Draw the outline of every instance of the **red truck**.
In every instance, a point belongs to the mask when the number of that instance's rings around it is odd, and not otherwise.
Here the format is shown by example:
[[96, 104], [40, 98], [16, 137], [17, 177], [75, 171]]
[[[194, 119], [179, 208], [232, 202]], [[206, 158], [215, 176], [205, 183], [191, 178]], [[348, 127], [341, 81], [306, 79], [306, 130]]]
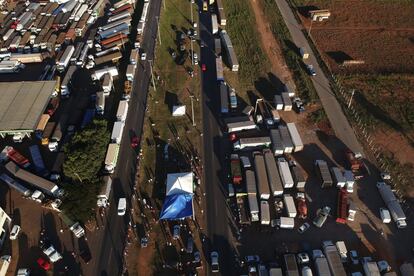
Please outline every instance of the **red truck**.
[[236, 154], [231, 154], [230, 160], [231, 172], [231, 176], [233, 184], [237, 185], [241, 184], [242, 178], [240, 162], [239, 156]]
[[7, 153], [7, 157], [12, 160], [16, 163], [24, 168], [26, 168], [30, 166], [30, 163], [28, 159], [26, 158], [12, 147], [10, 146], [6, 148]]
[[347, 219], [348, 213], [348, 193], [346, 189], [347, 188], [341, 188], [338, 193], [337, 212], [337, 217], [336, 222], [339, 223], [345, 224]]
[[304, 193], [298, 193], [297, 196], [297, 208], [299, 215], [299, 217], [303, 219], [307, 218], [307, 215], [308, 211], [305, 197]]
[[60, 97], [55, 97], [51, 99], [49, 103], [47, 108], [47, 112], [45, 112], [51, 116], [53, 116], [53, 115], [57, 109], [59, 105], [60, 101]]

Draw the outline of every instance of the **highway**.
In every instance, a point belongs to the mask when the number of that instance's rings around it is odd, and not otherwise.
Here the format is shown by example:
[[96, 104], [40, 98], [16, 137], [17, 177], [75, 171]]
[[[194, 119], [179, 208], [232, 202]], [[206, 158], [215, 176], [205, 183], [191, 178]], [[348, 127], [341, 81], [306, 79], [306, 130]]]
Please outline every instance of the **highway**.
[[[161, 1], [151, 1], [144, 33], [144, 37], [141, 42], [141, 46], [147, 54], [147, 60], [138, 62], [134, 80], [132, 93], [129, 105], [128, 115], [125, 126], [116, 170], [113, 176], [113, 189], [111, 197], [110, 206], [105, 215], [103, 230], [98, 230], [97, 234], [89, 240], [93, 258], [93, 262], [83, 267], [84, 275], [118, 275], [122, 274], [123, 256], [124, 246], [125, 248], [127, 226], [129, 222], [129, 218], [128, 214], [123, 217], [117, 216], [117, 205], [119, 197], [125, 197], [130, 200], [132, 189], [135, 183], [136, 165], [137, 163], [136, 159], [137, 153], [130, 145], [131, 138], [134, 133], [141, 138], [144, 119], [148, 88], [150, 79], [150, 69], [149, 60], [154, 60], [154, 51], [157, 28], [156, 16], [159, 16], [160, 12]], [[117, 91], [117, 93], [122, 93], [122, 91]]]
[[210, 32], [211, 28], [211, 17], [209, 12], [202, 12], [199, 17], [200, 35], [200, 39], [205, 42], [206, 46], [202, 48], [200, 53], [201, 63], [206, 65], [207, 70], [202, 74], [202, 95], [203, 129], [203, 138], [204, 190], [206, 194], [205, 203], [205, 218], [207, 225], [207, 235], [209, 242], [209, 250], [206, 254], [207, 263], [210, 259], [210, 252], [215, 251], [219, 252], [220, 273], [223, 275], [232, 275], [232, 246], [231, 235], [229, 226], [231, 216], [227, 207], [226, 200], [226, 179], [225, 155], [229, 150], [229, 144], [222, 138], [219, 124], [220, 104], [220, 99], [216, 76], [214, 45], [214, 40]]
[[356, 136], [353, 130], [343, 112], [340, 105], [337, 101], [330, 86], [329, 81], [320, 67], [310, 46], [302, 31], [302, 26], [297, 21], [293, 13], [286, 0], [275, 0], [292, 37], [293, 41], [297, 47], [303, 47], [308, 50], [310, 55], [307, 64], [312, 64], [314, 67], [317, 75], [312, 77], [312, 81], [320, 99], [328, 118], [337, 137], [349, 148], [353, 151], [363, 153], [362, 147], [358, 141]]

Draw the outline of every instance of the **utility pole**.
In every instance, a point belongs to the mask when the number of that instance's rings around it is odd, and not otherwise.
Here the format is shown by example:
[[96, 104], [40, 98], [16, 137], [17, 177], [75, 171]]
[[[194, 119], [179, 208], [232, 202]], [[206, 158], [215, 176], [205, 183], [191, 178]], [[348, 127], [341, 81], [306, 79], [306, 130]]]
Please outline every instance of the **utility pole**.
[[[159, 24], [159, 17], [157, 16], [156, 15], [157, 25], [158, 39], [161, 46], [162, 42], [161, 44], [161, 38]], [[164, 2], [165, 4], [165, 1]]]
[[148, 60], [150, 64], [151, 77], [153, 86], [154, 87], [154, 91], [156, 91], [156, 87], [153, 74], [152, 61], [153, 60]]
[[165, 11], [166, 7], [165, 4], [166, 0], [163, 0], [163, 5]]
[[[190, 38], [191, 47], [191, 51], [192, 57], [191, 56], [192, 65], [194, 65], [194, 57], [193, 44], [193, 40], [194, 39]], [[194, 23], [193, 14], [192, 3], [190, 0], [190, 6], [191, 16], [191, 20], [192, 28]]]
[[194, 95], [190, 95], [191, 102], [192, 114], [192, 122], [193, 126], [196, 126], [194, 118], [194, 110], [193, 101]]
[[348, 110], [350, 108], [352, 101], [355, 91], [355, 89], [353, 89], [351, 95], [348, 105]]
[[310, 28], [309, 26], [308, 33], [309, 38], [311, 35], [311, 31], [313, 20], [314, 19], [311, 19]]

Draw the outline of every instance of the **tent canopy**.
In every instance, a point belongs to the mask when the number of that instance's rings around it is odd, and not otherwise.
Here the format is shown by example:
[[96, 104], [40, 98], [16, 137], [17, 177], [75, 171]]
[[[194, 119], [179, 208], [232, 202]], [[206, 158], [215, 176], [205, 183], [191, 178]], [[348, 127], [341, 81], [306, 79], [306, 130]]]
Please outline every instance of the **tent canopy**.
[[193, 195], [183, 193], [185, 194], [176, 194], [167, 196], [164, 202], [163, 208], [161, 212], [160, 219], [170, 220], [183, 219], [187, 217], [191, 217], [193, 214], [193, 206], [192, 201]]
[[166, 196], [168, 196], [176, 194], [193, 194], [193, 173], [191, 172], [188, 172], [184, 173], [179, 173], [169, 174], [167, 175]]

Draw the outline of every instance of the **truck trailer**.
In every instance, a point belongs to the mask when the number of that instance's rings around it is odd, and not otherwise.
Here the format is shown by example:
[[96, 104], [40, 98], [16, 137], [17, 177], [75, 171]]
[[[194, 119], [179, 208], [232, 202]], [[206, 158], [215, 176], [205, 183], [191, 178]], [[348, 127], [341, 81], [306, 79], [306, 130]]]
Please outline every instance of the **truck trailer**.
[[323, 250], [326, 258], [328, 262], [329, 267], [332, 274], [332, 275], [339, 276], [345, 276], [347, 275], [344, 268], [336, 246], [330, 241], [324, 241], [323, 244]]
[[293, 254], [286, 254], [284, 255], [284, 259], [286, 270], [286, 275], [289, 276], [298, 276], [300, 275], [298, 269], [298, 267], [296, 261], [296, 256]]
[[262, 200], [261, 199], [260, 204], [261, 220], [261, 224], [264, 225], [269, 225], [270, 223], [270, 212], [269, 205], [268, 201]]
[[292, 151], [297, 152], [303, 150], [304, 146], [302, 140], [296, 127], [295, 123], [287, 123], [287, 127], [294, 147]]
[[292, 188], [294, 187], [294, 183], [293, 178], [290, 171], [288, 162], [283, 158], [282, 157], [277, 160], [279, 171], [283, 185], [284, 188]]
[[383, 182], [377, 182], [377, 187], [381, 196], [387, 207], [390, 212], [391, 215], [398, 228], [405, 228], [407, 225], [406, 220], [406, 216], [399, 202], [395, 196], [389, 185]]
[[273, 196], [279, 196], [283, 194], [283, 187], [278, 169], [276, 165], [276, 162], [274, 157], [270, 149], [264, 149], [263, 152], [264, 157], [268, 180]]
[[268, 200], [270, 197], [270, 192], [266, 169], [263, 155], [259, 152], [255, 151], [257, 152], [253, 152], [254, 163], [255, 167], [256, 175], [256, 182], [257, 182], [260, 199]]
[[272, 150], [274, 155], [276, 156], [283, 155], [284, 151], [282, 140], [279, 129], [271, 129], [270, 131], [270, 135], [272, 146]]
[[113, 130], [111, 136], [111, 140], [113, 143], [120, 144], [121, 142], [123, 131], [125, 124], [125, 122], [118, 121], [114, 123]]
[[331, 187], [333, 184], [332, 178], [329, 171], [329, 168], [326, 161], [322, 160], [316, 160], [315, 163], [315, 168], [318, 175], [320, 177], [322, 189], [323, 188]]
[[240, 159], [238, 155], [236, 154], [231, 154], [230, 159], [230, 166], [231, 176], [233, 184], [238, 185], [240, 185], [242, 180], [241, 168], [240, 163]]
[[103, 179], [103, 184], [101, 188], [100, 192], [97, 196], [97, 206], [105, 208], [109, 206], [109, 202], [112, 185], [112, 178], [109, 176], [104, 176]]
[[240, 150], [250, 150], [255, 148], [268, 147], [271, 145], [270, 137], [266, 136], [263, 137], [241, 138], [236, 142], [232, 145], [235, 151]]
[[284, 194], [283, 196], [286, 212], [288, 216], [289, 217], [294, 218], [297, 216], [297, 212], [294, 200], [292, 196], [288, 194]]

